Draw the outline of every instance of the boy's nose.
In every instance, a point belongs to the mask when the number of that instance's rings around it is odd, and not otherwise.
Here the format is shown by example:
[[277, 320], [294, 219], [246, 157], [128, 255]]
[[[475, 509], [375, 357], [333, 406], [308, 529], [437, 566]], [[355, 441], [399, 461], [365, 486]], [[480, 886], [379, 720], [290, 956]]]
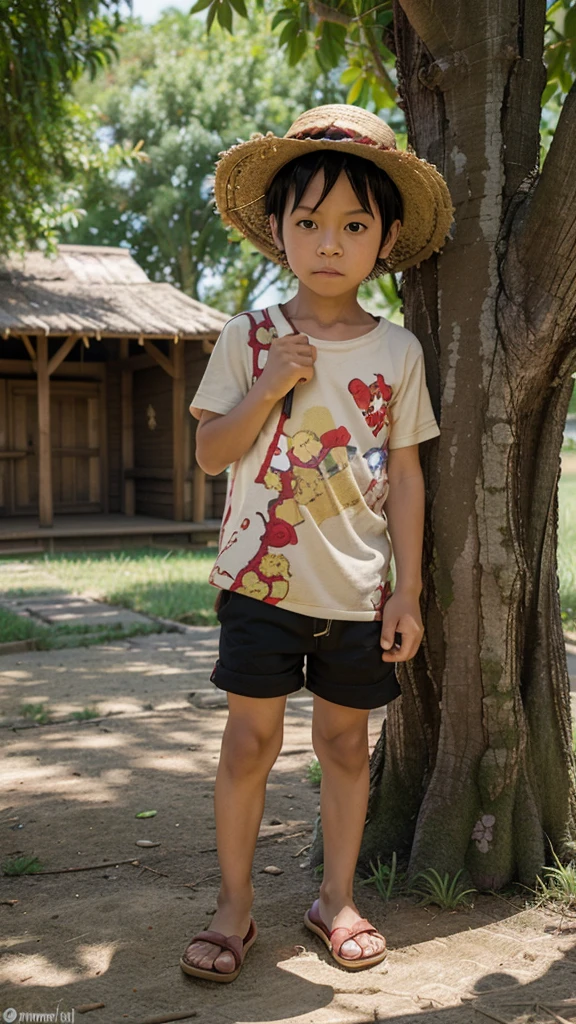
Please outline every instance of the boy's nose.
[[318, 248], [318, 253], [319, 255], [328, 257], [341, 254], [342, 250], [342, 245], [335, 239], [325, 238], [320, 241]]

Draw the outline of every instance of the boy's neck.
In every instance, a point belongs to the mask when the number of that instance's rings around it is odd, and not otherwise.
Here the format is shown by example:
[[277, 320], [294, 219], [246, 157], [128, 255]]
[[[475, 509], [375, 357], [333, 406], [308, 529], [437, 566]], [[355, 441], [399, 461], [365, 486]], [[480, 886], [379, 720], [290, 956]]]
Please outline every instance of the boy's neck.
[[369, 327], [373, 326], [376, 318], [364, 310], [358, 303], [356, 291], [342, 296], [320, 296], [304, 286], [300, 284], [297, 294], [282, 307], [289, 319], [295, 322], [295, 326], [303, 332], [315, 333], [309, 326], [314, 325], [320, 328], [323, 337], [331, 337], [335, 340], [350, 338], [349, 329]]

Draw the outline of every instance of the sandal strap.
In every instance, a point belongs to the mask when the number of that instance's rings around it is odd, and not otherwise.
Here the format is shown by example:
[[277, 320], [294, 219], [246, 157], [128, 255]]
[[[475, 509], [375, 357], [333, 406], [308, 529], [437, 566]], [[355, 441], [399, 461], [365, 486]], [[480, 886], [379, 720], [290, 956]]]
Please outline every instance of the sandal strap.
[[[309, 918], [315, 924], [324, 932], [329, 939], [333, 950], [339, 957], [343, 943], [361, 934], [375, 934], [385, 942], [384, 935], [383, 937], [373, 925], [366, 919], [358, 919], [354, 925], [349, 927], [340, 926], [334, 929], [330, 932], [320, 915], [319, 904], [319, 900], [315, 900], [309, 912]], [[346, 957], [346, 959], [362, 959], [364, 956], [362, 949], [359, 956], [353, 957]]]
[[244, 957], [244, 944], [242, 939], [239, 935], [226, 936], [222, 933], [210, 930], [206, 930], [198, 933], [190, 941], [189, 946], [196, 942], [205, 941], [215, 945], [220, 946], [223, 950], [231, 952], [234, 958], [236, 969], [242, 965]]
[[[350, 927], [341, 926], [334, 929], [330, 934], [330, 939], [334, 951], [336, 955], [340, 955], [342, 945], [347, 941], [361, 934], [379, 935], [377, 930], [370, 922], [365, 919], [359, 919], [355, 925]], [[362, 959], [364, 956], [364, 952], [360, 947], [360, 955], [355, 957], [346, 957], [346, 959]]]

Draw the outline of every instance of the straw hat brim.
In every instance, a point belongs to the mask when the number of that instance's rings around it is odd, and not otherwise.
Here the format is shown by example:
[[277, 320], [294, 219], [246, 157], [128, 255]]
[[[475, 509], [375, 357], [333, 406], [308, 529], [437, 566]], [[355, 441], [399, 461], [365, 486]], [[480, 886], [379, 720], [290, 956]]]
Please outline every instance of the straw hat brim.
[[295, 158], [322, 149], [331, 149], [352, 154], [371, 161], [387, 173], [396, 185], [402, 197], [404, 210], [403, 223], [396, 242], [386, 261], [391, 270], [400, 271], [419, 264], [441, 248], [449, 231], [454, 211], [449, 191], [444, 179], [434, 166], [411, 152], [394, 149], [381, 149], [367, 144], [346, 140], [320, 140], [280, 138], [268, 133], [232, 147], [223, 154], [217, 165], [214, 190], [217, 207], [224, 221], [236, 228], [273, 262], [282, 263], [283, 255], [274, 244], [265, 210], [265, 195], [274, 177], [283, 165]]

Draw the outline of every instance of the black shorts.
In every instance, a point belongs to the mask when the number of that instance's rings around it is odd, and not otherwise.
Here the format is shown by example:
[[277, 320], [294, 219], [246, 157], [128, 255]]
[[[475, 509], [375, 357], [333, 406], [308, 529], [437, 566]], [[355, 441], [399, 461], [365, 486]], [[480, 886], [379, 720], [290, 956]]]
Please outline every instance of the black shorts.
[[293, 612], [235, 592], [222, 591], [218, 615], [221, 625], [219, 656], [210, 679], [221, 689], [240, 695], [259, 698], [283, 696], [297, 691], [304, 686], [313, 693], [336, 704], [352, 708], [369, 709], [383, 706], [400, 694], [394, 663], [383, 662], [380, 642], [381, 622], [375, 621], [325, 620]]

